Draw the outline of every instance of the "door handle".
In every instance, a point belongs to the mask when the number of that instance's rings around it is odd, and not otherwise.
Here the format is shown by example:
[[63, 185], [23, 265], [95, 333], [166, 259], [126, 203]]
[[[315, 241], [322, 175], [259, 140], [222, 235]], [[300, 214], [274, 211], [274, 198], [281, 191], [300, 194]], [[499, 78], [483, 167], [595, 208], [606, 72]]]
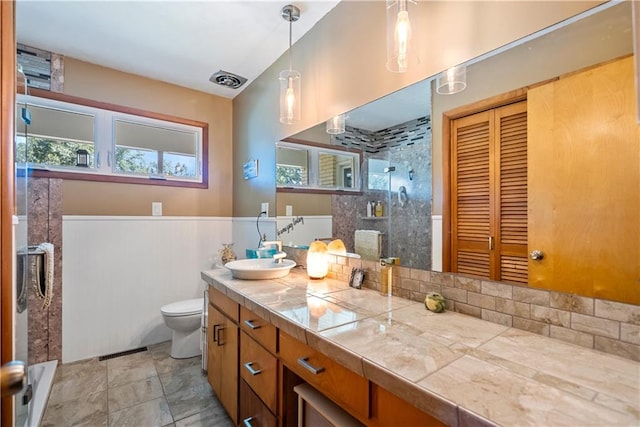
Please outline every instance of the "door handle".
[[21, 361], [12, 361], [7, 363], [0, 368], [0, 388], [2, 397], [8, 397], [14, 395], [23, 389], [26, 382], [27, 367], [25, 363]]

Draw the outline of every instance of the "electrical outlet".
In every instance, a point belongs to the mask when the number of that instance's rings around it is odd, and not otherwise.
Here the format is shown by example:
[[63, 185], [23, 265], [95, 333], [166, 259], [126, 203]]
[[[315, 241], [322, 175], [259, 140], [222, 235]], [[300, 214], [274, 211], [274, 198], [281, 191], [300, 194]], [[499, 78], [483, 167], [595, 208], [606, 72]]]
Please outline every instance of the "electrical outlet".
[[155, 216], [162, 216], [162, 202], [152, 202], [152, 215]]
[[269, 216], [269, 204], [268, 202], [265, 202], [261, 203], [261, 212], [265, 212], [267, 217]]

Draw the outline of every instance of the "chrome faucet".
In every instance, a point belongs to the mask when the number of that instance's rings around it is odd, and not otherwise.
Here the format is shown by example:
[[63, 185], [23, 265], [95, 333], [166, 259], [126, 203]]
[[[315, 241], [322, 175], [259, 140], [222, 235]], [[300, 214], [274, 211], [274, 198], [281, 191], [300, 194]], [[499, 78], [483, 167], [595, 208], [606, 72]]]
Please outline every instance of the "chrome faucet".
[[287, 256], [286, 252], [282, 251], [282, 241], [278, 240], [274, 240], [276, 241], [262, 241], [261, 246], [264, 247], [268, 245], [273, 245], [274, 243], [277, 247], [278, 252], [273, 255], [274, 262], [277, 264], [281, 264], [283, 259]]

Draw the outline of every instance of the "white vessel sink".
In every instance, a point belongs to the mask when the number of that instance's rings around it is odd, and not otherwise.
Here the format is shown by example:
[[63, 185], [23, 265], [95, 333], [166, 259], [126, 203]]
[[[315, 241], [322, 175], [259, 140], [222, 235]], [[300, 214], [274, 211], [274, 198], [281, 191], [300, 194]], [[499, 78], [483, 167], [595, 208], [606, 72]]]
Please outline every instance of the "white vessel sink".
[[276, 263], [272, 258], [262, 258], [260, 259], [245, 259], [232, 261], [224, 265], [232, 272], [232, 276], [239, 279], [254, 280], [279, 278], [287, 276], [292, 268], [296, 266], [296, 262], [284, 258], [280, 263]]

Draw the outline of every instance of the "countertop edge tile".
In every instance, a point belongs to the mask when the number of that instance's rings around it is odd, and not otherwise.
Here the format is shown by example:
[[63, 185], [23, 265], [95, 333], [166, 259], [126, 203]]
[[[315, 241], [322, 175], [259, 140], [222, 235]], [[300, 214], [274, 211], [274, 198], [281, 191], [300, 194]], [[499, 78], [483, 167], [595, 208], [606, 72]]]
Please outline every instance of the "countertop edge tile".
[[458, 417], [459, 427], [496, 427], [500, 425], [495, 423], [491, 421], [462, 407], [458, 407]]
[[382, 387], [426, 413], [431, 415], [449, 426], [458, 426], [458, 406], [454, 403], [447, 399], [403, 378], [367, 359], [363, 357], [363, 366], [365, 378]]
[[315, 333], [307, 329], [306, 334], [306, 341], [309, 346], [342, 365], [350, 370], [365, 378], [363, 366], [363, 358], [355, 353], [330, 340]]

